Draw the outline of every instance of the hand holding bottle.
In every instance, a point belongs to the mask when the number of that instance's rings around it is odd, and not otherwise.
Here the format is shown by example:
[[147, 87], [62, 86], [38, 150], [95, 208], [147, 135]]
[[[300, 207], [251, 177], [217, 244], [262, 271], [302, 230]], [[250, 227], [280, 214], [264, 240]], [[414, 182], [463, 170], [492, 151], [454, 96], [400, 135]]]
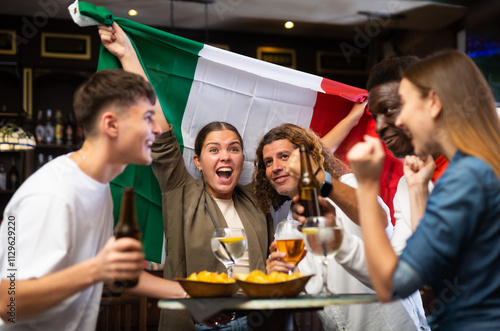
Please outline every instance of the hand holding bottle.
[[298, 183], [299, 202], [304, 208], [304, 216], [308, 217], [313, 216], [321, 216], [321, 209], [318, 200], [320, 193], [319, 183], [315, 176], [311, 166], [310, 157], [307, 147], [301, 144], [300, 149], [301, 173]]
[[[123, 239], [130, 239], [132, 238], [138, 241], [141, 239], [141, 235], [136, 216], [135, 197], [135, 191], [133, 187], [125, 187], [123, 190], [123, 195], [121, 205], [119, 220], [115, 228], [115, 233], [117, 241], [123, 241]], [[138, 282], [138, 277], [127, 278], [123, 277], [114, 282], [114, 287], [119, 289], [124, 288], [128, 288], [136, 286]], [[142, 244], [141, 249], [142, 251]]]
[[142, 271], [144, 255], [142, 252], [143, 246], [138, 240], [131, 238], [123, 238], [119, 240], [112, 236], [108, 241], [104, 247], [99, 252], [94, 259], [97, 270], [96, 281], [109, 281], [133, 279], [137, 279]]
[[[328, 219], [327, 222], [329, 224], [334, 224], [336, 219], [336, 211], [334, 206], [325, 199], [319, 196], [318, 202], [320, 206], [324, 216]], [[292, 200], [292, 207], [291, 205], [292, 213], [292, 218], [300, 222], [301, 223], [305, 223], [306, 219], [304, 215], [304, 208], [299, 202], [299, 196], [295, 196]]]
[[[290, 155], [286, 165], [286, 172], [291, 176], [296, 179], [299, 179], [301, 174], [300, 148], [296, 148]], [[315, 171], [318, 169], [318, 166], [314, 160], [310, 155], [309, 157], [312, 169]]]

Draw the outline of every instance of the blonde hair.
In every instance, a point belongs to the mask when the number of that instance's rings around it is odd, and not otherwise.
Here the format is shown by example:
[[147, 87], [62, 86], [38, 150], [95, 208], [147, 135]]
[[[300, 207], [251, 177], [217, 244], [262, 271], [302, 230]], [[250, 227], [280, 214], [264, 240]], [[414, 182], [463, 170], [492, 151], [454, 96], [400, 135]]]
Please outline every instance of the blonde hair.
[[442, 108], [440, 115], [447, 131], [458, 149], [464, 153], [475, 156], [483, 160], [491, 166], [500, 181], [500, 121], [493, 96], [484, 76], [471, 59], [465, 54], [456, 50], [450, 50], [437, 53], [413, 65], [402, 75], [419, 89], [422, 97], [426, 97], [432, 89], [441, 100]]

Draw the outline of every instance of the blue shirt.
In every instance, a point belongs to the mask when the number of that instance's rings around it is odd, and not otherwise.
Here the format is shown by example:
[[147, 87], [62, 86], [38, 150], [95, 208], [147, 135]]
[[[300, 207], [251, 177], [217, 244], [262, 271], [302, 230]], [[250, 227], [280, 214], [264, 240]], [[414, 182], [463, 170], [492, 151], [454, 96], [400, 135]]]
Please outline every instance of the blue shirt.
[[405, 273], [397, 269], [408, 271], [408, 266], [417, 274], [413, 279], [420, 278], [422, 283], [431, 287], [438, 299], [430, 305], [434, 312], [428, 321], [433, 328], [439, 326], [440, 330], [500, 330], [500, 182], [491, 167], [482, 160], [458, 151], [453, 158], [446, 171], [436, 185], [428, 200], [424, 216], [413, 236], [409, 239], [400, 259], [394, 278], [394, 293], [406, 293], [408, 289], [403, 290], [400, 275]]

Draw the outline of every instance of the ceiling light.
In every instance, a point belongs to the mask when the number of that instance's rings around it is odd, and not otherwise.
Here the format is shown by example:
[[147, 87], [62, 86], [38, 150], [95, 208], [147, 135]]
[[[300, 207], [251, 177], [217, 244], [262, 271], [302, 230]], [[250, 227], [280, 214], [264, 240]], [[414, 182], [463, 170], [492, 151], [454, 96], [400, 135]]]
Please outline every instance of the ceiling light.
[[294, 23], [292, 21], [288, 21], [284, 24], [285, 28], [290, 29], [292, 29], [294, 27]]
[[129, 10], [128, 14], [131, 16], [136, 16], [138, 14], [136, 10], [132, 9], [130, 10]]

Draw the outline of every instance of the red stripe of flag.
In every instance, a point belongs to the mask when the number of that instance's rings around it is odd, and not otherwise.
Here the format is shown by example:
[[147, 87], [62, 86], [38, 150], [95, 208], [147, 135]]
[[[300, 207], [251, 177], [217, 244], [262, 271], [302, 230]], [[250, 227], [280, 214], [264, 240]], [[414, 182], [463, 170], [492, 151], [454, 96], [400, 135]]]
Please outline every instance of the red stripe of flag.
[[[353, 102], [360, 102], [366, 99], [368, 95], [366, 90], [361, 89], [336, 82], [324, 78], [321, 87], [327, 93], [318, 93], [310, 126], [311, 129], [321, 137], [327, 133], [350, 112]], [[403, 173], [402, 161], [394, 157], [389, 150], [386, 149], [386, 157], [380, 183], [380, 196], [390, 209], [392, 223], [395, 224], [393, 204], [393, 200], [399, 180]], [[357, 126], [354, 127], [335, 153], [336, 157], [348, 164], [346, 157], [347, 152], [357, 143], [363, 140], [363, 135], [368, 135], [378, 137], [374, 129], [376, 124], [367, 111], [361, 118]]]

